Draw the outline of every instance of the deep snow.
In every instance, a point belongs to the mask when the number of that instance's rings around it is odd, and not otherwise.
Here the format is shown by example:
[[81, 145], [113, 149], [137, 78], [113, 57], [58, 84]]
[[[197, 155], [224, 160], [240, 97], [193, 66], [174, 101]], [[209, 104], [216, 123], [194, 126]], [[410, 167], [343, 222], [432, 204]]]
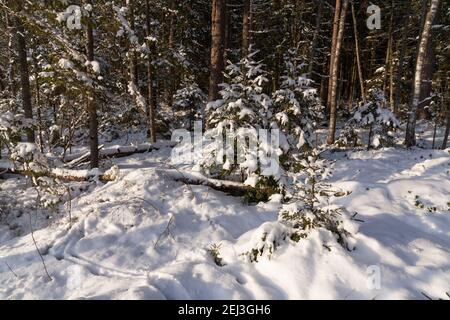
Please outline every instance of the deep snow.
[[[2, 208], [9, 208], [10, 215], [0, 217], [0, 299], [322, 299], [426, 299], [425, 295], [435, 298], [449, 299], [450, 279], [449, 150], [403, 149], [385, 149], [373, 151], [326, 152], [325, 157], [336, 160], [331, 181], [336, 188], [351, 192], [350, 196], [331, 198], [331, 203], [345, 206], [350, 213], [357, 215], [359, 229], [353, 234], [356, 250], [349, 252], [337, 244], [330, 232], [318, 229], [297, 244], [286, 242], [271, 256], [260, 258], [258, 263], [251, 263], [242, 254], [249, 249], [252, 237], [264, 223], [275, 221], [281, 205], [278, 196], [268, 203], [251, 206], [244, 204], [241, 198], [232, 197], [203, 186], [190, 186], [171, 180], [168, 173], [174, 168], [169, 164], [170, 148], [166, 147], [159, 151], [110, 160], [120, 168], [120, 177], [117, 181], [90, 187], [89, 191], [82, 192], [71, 203], [72, 225], [70, 227], [67, 204], [54, 213], [36, 207], [34, 189], [23, 179], [0, 180], [0, 196]], [[35, 238], [53, 281], [47, 278], [30, 233], [30, 214]], [[216, 265], [208, 250], [213, 243], [218, 246], [224, 266]]]

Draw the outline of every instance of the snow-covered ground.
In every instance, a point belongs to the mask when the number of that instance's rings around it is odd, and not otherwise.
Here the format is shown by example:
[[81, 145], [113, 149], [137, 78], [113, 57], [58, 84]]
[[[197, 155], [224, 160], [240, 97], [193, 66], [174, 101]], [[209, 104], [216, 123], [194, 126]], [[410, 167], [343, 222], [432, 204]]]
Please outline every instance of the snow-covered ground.
[[[261, 257], [257, 263], [249, 262], [243, 254], [254, 236], [265, 222], [276, 221], [281, 204], [278, 196], [268, 203], [247, 206], [241, 198], [229, 196], [204, 186], [189, 186], [169, 178], [173, 168], [169, 163], [170, 148], [166, 147], [154, 152], [110, 160], [120, 167], [120, 178], [116, 181], [91, 187], [71, 200], [72, 225], [69, 221], [68, 204], [53, 213], [36, 207], [34, 189], [22, 178], [0, 179], [0, 222], [0, 298], [7, 299], [336, 299], [426, 299], [426, 297], [448, 299], [450, 291], [450, 183], [449, 179], [450, 161], [449, 150], [405, 149], [397, 148], [368, 151], [327, 152], [325, 156], [336, 161], [331, 182], [336, 188], [351, 192], [349, 196], [332, 198], [332, 203], [343, 205], [356, 218], [359, 229], [353, 234], [356, 250], [348, 251], [339, 246], [329, 231], [318, 229], [298, 243], [286, 242], [270, 257]], [[215, 245], [224, 265], [218, 267], [210, 253], [210, 247]], [[30, 230], [30, 222], [33, 227], [33, 234], [52, 280], [47, 277]]]

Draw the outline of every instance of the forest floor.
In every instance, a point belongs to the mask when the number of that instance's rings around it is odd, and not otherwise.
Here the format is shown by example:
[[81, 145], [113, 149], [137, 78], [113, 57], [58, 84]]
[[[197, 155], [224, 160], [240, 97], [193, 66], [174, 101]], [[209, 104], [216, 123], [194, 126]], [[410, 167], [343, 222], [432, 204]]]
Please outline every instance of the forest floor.
[[[450, 182], [449, 178], [450, 160], [449, 150], [389, 148], [367, 151], [327, 152], [325, 156], [336, 161], [330, 183], [337, 188], [351, 192], [348, 196], [330, 199], [332, 203], [344, 206], [351, 215], [357, 213], [359, 229], [352, 235], [357, 249], [350, 251], [343, 249], [328, 231], [319, 229], [297, 243], [285, 243], [269, 257], [261, 257], [257, 263], [250, 263], [242, 254], [248, 250], [252, 237], [263, 223], [276, 220], [281, 204], [278, 196], [269, 202], [252, 205], [245, 204], [242, 198], [230, 196], [203, 186], [192, 186], [174, 181], [167, 175], [173, 168], [169, 163], [171, 149], [167, 147], [153, 152], [108, 160], [120, 167], [120, 179], [105, 184], [99, 183], [76, 195], [71, 202], [71, 224], [68, 205], [60, 206], [54, 213], [36, 206], [36, 192], [27, 180], [18, 176], [0, 181], [0, 299], [428, 299], [450, 299]], [[216, 264], [208, 250], [215, 243], [224, 266]], [[47, 277], [36, 244], [39, 248], [52, 281]], [[424, 133], [425, 147], [431, 134]]]

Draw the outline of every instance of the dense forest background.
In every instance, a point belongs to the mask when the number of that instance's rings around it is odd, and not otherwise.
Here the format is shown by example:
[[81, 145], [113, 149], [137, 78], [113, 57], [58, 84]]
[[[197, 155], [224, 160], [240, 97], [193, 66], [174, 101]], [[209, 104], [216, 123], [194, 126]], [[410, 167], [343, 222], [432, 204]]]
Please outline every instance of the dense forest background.
[[[448, 25], [449, 9], [444, 0], [383, 0], [375, 1], [321, 0], [317, 1], [297, 0], [200, 0], [178, 1], [171, 0], [83, 1], [13, 1], [1, 0], [0, 5], [0, 109], [3, 114], [10, 112], [16, 119], [2, 122], [3, 133], [11, 129], [15, 120], [25, 129], [28, 142], [37, 142], [42, 152], [58, 147], [66, 153], [77, 142], [90, 140], [91, 150], [91, 167], [98, 167], [98, 137], [116, 138], [124, 130], [145, 126], [151, 143], [174, 128], [192, 127], [192, 120], [208, 117], [206, 103], [220, 99], [220, 83], [232, 81], [230, 76], [223, 78], [229, 61], [237, 65], [248, 57], [247, 64], [262, 63], [265, 79], [261, 91], [270, 96], [280, 89], [290, 66], [310, 81], [324, 107], [318, 126], [328, 127], [328, 144], [336, 143], [335, 122], [345, 121], [360, 103], [372, 98], [374, 90], [382, 97], [382, 107], [388, 109], [399, 119], [407, 123], [405, 141], [407, 146], [415, 145], [415, 119], [427, 119], [439, 125], [449, 126], [449, 70]], [[13, 138], [2, 135], [2, 150], [11, 146]], [[370, 27], [368, 21], [379, 17], [379, 28]]]
[[448, 299], [450, 261], [449, 136], [450, 125], [449, 52], [450, 9], [446, 0], [117, 0], [0, 0], [0, 299], [372, 299]]

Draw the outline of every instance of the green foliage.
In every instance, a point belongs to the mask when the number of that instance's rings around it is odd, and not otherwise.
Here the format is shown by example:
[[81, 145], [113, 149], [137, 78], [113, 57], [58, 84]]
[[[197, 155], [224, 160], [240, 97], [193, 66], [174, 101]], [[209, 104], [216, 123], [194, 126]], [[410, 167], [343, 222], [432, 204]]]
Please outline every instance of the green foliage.
[[220, 256], [220, 252], [221, 244], [215, 244], [215, 243], [209, 246], [211, 247], [208, 248], [208, 252], [212, 257], [216, 265], [220, 266], [221, 267], [226, 265], [223, 263], [223, 259]]
[[274, 177], [271, 176], [267, 177], [261, 177], [254, 188], [249, 188], [245, 196], [245, 202], [250, 203], [254, 203], [265, 202], [269, 201], [270, 197], [275, 194], [278, 194], [282, 192], [281, 188], [279, 185], [277, 180]]
[[264, 223], [255, 231], [251, 240], [250, 249], [242, 254], [242, 255], [247, 257], [251, 262], [258, 262], [258, 258], [264, 256], [271, 258], [279, 246], [290, 239], [292, 235], [292, 229], [284, 223], [279, 221], [269, 222]]
[[389, 109], [389, 107], [383, 92], [377, 89], [370, 90], [371, 95], [370, 99], [365, 104], [361, 104], [354, 112], [352, 116], [345, 124], [335, 145], [339, 147], [356, 147], [358, 144], [358, 129], [367, 129], [369, 132], [369, 138], [367, 142], [368, 148], [373, 147], [377, 148], [382, 147], [390, 147], [394, 145], [394, 137], [393, 132], [399, 128], [400, 123], [393, 113]]

